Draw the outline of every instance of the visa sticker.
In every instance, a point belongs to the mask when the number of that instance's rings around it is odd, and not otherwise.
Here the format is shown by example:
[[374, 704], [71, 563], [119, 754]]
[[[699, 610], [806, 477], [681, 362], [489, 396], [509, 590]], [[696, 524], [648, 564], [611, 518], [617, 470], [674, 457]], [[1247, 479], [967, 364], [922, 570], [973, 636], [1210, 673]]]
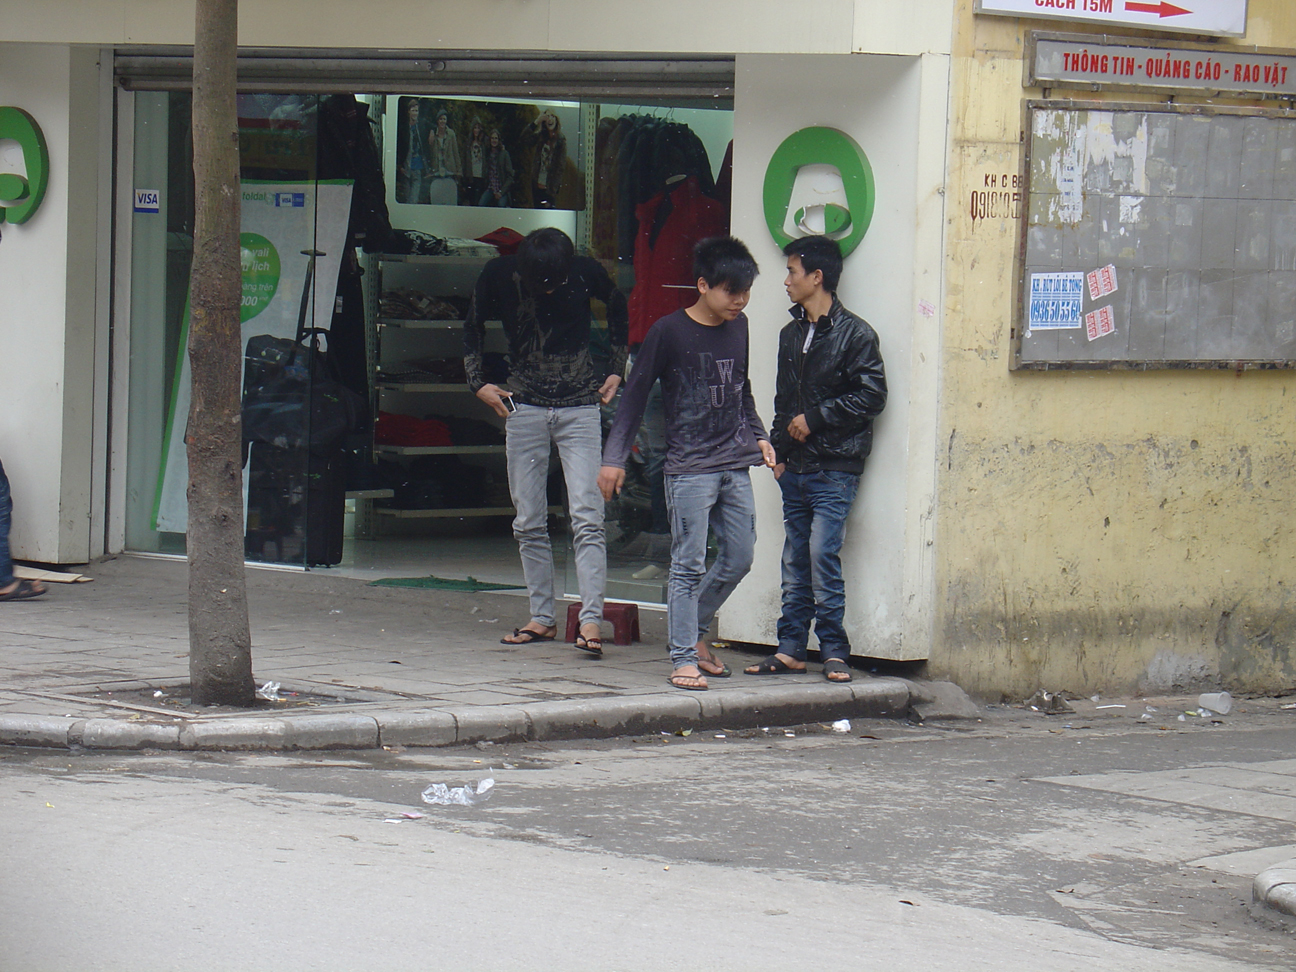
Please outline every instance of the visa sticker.
[[135, 189], [134, 194], [134, 213], [151, 213], [156, 214], [160, 212], [160, 191], [155, 189]]

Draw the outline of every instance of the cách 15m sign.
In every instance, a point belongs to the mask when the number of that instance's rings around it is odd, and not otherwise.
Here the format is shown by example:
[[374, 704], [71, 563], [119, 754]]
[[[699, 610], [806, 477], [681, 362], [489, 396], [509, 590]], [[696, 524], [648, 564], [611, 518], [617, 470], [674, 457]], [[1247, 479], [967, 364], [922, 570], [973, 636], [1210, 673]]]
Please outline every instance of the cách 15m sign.
[[1112, 24], [1161, 31], [1173, 31], [1220, 36], [1243, 36], [1246, 32], [1248, 0], [1092, 0], [977, 0], [976, 11], [982, 14], [1028, 18], [1057, 19], [1086, 24]]

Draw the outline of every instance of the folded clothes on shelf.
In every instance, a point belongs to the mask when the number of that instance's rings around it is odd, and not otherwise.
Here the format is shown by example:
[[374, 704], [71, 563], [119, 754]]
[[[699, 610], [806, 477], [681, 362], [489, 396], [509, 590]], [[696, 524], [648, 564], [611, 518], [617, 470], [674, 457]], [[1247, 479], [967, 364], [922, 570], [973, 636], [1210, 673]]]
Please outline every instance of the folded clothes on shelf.
[[430, 296], [412, 288], [399, 288], [383, 292], [378, 313], [383, 318], [425, 320], [462, 320], [466, 310], [466, 302]]
[[467, 382], [463, 360], [459, 358], [423, 358], [399, 362], [390, 366], [384, 366], [379, 372], [378, 377], [379, 381], [460, 384]]
[[394, 254], [430, 256], [448, 256], [493, 257], [499, 255], [499, 249], [487, 242], [462, 238], [442, 238], [420, 231], [394, 228], [385, 246], [387, 252]]
[[494, 246], [501, 255], [510, 255], [516, 252], [524, 238], [521, 233], [509, 227], [502, 226], [477, 238], [479, 242]]
[[438, 256], [445, 255], [448, 251], [446, 240], [420, 231], [400, 229], [393, 229], [385, 245], [386, 251], [395, 254], [408, 254]]
[[444, 242], [447, 250], [447, 255], [475, 257], [484, 257], [488, 258], [498, 256], [500, 252], [498, 248], [490, 243], [474, 239], [458, 238], [446, 238]]
[[444, 422], [434, 419], [422, 419], [412, 416], [380, 411], [375, 425], [374, 442], [381, 445], [416, 446], [452, 446], [452, 442], [449, 428]]
[[416, 458], [393, 484], [394, 494], [389, 505], [398, 509], [428, 509], [500, 507], [510, 507], [506, 478], [487, 469], [464, 462], [455, 455], [436, 455]]
[[485, 420], [456, 416], [433, 414], [426, 418], [443, 422], [448, 427], [453, 445], [458, 446], [496, 445], [505, 443], [505, 434], [502, 429]]

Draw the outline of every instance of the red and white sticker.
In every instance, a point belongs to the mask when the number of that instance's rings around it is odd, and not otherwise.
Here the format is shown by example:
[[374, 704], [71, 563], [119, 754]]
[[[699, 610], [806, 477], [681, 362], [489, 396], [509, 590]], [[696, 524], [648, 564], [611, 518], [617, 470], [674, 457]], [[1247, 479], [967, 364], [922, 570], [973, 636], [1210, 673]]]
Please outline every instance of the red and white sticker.
[[1115, 329], [1113, 311], [1109, 304], [1085, 315], [1085, 324], [1088, 341], [1093, 341], [1100, 337], [1113, 333]]
[[1117, 273], [1114, 265], [1109, 265], [1087, 274], [1087, 282], [1090, 299], [1096, 301], [1118, 290]]

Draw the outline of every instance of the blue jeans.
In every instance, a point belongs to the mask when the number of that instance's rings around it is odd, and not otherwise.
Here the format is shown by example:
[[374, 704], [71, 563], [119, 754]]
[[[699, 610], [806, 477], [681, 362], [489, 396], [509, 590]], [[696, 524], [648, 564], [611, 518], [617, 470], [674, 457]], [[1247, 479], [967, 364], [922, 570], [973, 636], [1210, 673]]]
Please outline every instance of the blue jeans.
[[[748, 469], [699, 474], [666, 475], [665, 490], [671, 525], [671, 563], [668, 582], [668, 628], [673, 668], [697, 665], [696, 643], [705, 635], [720, 607], [751, 568], [756, 534], [754, 497]], [[718, 555], [709, 571], [705, 566], [708, 526], [715, 532]]]
[[506, 451], [510, 492], [516, 511], [512, 530], [517, 541], [529, 595], [532, 620], [546, 627], [554, 627], [554, 568], [547, 524], [548, 510], [547, 483], [552, 445], [556, 445], [564, 473], [573, 535], [575, 567], [581, 603], [580, 624], [601, 622], [607, 573], [603, 499], [597, 487], [602, 448], [599, 408], [595, 405], [554, 408], [521, 404], [506, 420]]
[[847, 519], [859, 485], [860, 475], [837, 471], [798, 474], [787, 469], [778, 480], [782, 492], [785, 538], [782, 560], [782, 612], [777, 626], [778, 652], [802, 661], [806, 659], [810, 626], [813, 619], [822, 659], [849, 659], [850, 643], [844, 625], [845, 594], [839, 554]]
[[477, 201], [476, 205], [480, 207], [500, 207], [507, 208], [511, 206], [511, 200], [509, 192], [502, 193], [498, 201], [495, 200], [493, 192], [488, 189], [481, 193]]
[[11, 523], [12, 502], [9, 482], [0, 463], [0, 588], [7, 587], [14, 582], [13, 566], [9, 542]]

